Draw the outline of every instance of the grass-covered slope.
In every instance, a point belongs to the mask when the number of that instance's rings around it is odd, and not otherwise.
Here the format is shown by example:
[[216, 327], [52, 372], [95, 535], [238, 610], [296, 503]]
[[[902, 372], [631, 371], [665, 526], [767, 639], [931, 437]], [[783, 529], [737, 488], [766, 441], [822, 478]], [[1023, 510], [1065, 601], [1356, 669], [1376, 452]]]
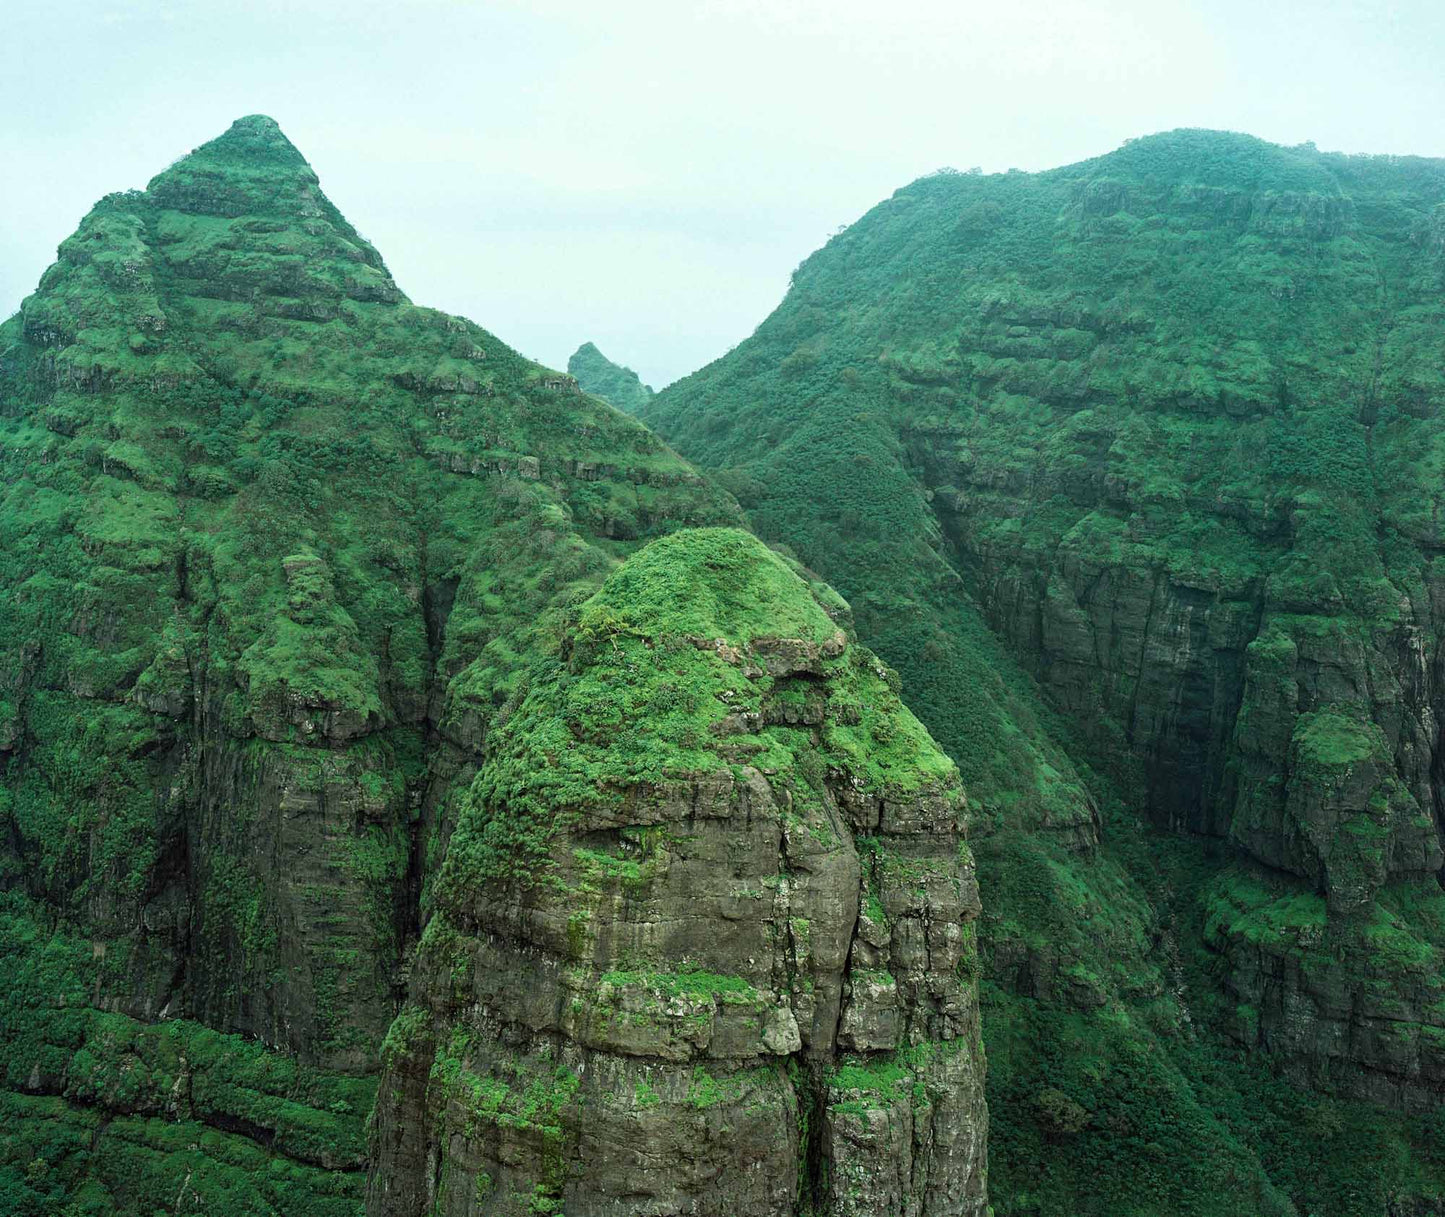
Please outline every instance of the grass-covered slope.
[[568, 373], [576, 378], [582, 390], [600, 398], [629, 414], [637, 414], [654, 394], [653, 388], [643, 383], [632, 369], [613, 363], [592, 342], [586, 342], [568, 360]]
[[[647, 403], [641, 416], [738, 496], [762, 536], [787, 543], [852, 602], [860, 635], [902, 673], [908, 700], [960, 766], [974, 808], [983, 898], [995, 1207], [1001, 1212], [1378, 1212], [1440, 1194], [1440, 1148], [1432, 1130], [1445, 1072], [1439, 905], [1438, 656], [1440, 449], [1445, 378], [1445, 163], [1411, 158], [1344, 157], [1217, 132], [1183, 131], [1139, 140], [1096, 160], [1043, 174], [935, 175], [901, 190], [798, 267], [788, 297], [745, 344]], [[1103, 845], [1091, 850], [1093, 806], [1103, 810]]]
[[468, 322], [408, 303], [377, 254], [320, 192], [315, 175], [270, 119], [250, 117], [157, 176], [145, 191], [108, 196], [87, 216], [16, 316], [0, 327], [0, 945], [7, 983], [0, 997], [0, 1208], [13, 1213], [187, 1211], [303, 1214], [359, 1211], [378, 1048], [404, 993], [404, 956], [430, 906], [430, 885], [497, 708], [509, 698], [548, 605], [589, 594], [637, 544], [683, 525], [736, 522], [736, 507], [642, 427]]

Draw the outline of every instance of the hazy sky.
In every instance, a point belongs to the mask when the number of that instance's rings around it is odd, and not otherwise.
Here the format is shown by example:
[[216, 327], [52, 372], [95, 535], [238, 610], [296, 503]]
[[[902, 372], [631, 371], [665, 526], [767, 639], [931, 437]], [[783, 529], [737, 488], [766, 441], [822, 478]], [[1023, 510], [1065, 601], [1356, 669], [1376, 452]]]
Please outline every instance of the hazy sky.
[[1127, 138], [1177, 126], [1213, 126], [1349, 151], [1445, 154], [1445, 4], [1440, 0], [1192, 0], [886, 0], [390, 0], [229, 0], [0, 0], [0, 165], [5, 166], [0, 251], [0, 316], [14, 310], [95, 198], [145, 183], [157, 170], [247, 113], [270, 113], [314, 165], [330, 198], [376, 244], [411, 299], [469, 316], [527, 354], [558, 367], [587, 338], [658, 387], [714, 358], [748, 334], [780, 299], [792, 268], [831, 233], [913, 178], [942, 166], [1043, 169], [1107, 151]]

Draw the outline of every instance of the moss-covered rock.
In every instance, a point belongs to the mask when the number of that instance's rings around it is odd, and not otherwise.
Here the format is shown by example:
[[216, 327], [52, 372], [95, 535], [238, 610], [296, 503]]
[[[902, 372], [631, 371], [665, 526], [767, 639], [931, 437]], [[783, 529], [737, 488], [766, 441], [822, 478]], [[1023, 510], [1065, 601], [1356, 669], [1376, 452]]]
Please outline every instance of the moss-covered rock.
[[[464, 320], [411, 305], [272, 120], [253, 115], [135, 191], [102, 199], [0, 337], [0, 960], [10, 985], [0, 1000], [0, 1210], [19, 1212], [355, 1213], [628, 1211], [639, 1193], [763, 1213], [824, 1204], [841, 1144], [825, 1133], [826, 1077], [843, 1048], [868, 1060], [902, 1052], [929, 1105], [910, 1108], [908, 1141], [921, 1164], [901, 1184], [919, 1215], [982, 1211], [985, 1155], [972, 922], [977, 907], [957, 773], [899, 701], [897, 677], [849, 639], [847, 604], [815, 578], [741, 531], [738, 506], [640, 425]], [[887, 913], [869, 922], [867, 981], [854, 987], [848, 958], [864, 895]], [[646, 1171], [623, 1145], [649, 1146]]]
[[[78, 1196], [94, 1211], [150, 1211], [176, 1204], [183, 1179], [205, 1211], [356, 1212], [361, 1205], [362, 1144], [381, 1043], [404, 994], [405, 963], [496, 714], [556, 635], [548, 622], [588, 596], [638, 543], [684, 525], [736, 523], [736, 507], [643, 428], [464, 320], [410, 305], [375, 251], [321, 194], [315, 175], [271, 120], [253, 115], [157, 176], [148, 188], [102, 199], [0, 336], [0, 823], [0, 870], [14, 983], [0, 1002], [0, 1034], [17, 1122], [6, 1119], [0, 1154], [13, 1211], [48, 1210]], [[199, 1100], [206, 1080], [255, 1068], [287, 1103], [320, 1108], [338, 1149], [316, 1149], [281, 1126], [270, 1099], [233, 1106]], [[206, 1038], [207, 1072], [178, 1037]]]
[[[562, 614], [499, 713], [485, 759], [463, 799], [413, 973], [411, 999], [382, 1077], [371, 1207], [378, 1212], [479, 1211], [622, 1213], [982, 1213], [985, 1199], [973, 863], [963, 838], [964, 800], [956, 771], [896, 696], [891, 672], [856, 643], [790, 564], [744, 531], [679, 531], [638, 551], [591, 596]], [[890, 1082], [876, 1094], [848, 1080], [872, 1070]], [[791, 718], [770, 707], [812, 705]]]

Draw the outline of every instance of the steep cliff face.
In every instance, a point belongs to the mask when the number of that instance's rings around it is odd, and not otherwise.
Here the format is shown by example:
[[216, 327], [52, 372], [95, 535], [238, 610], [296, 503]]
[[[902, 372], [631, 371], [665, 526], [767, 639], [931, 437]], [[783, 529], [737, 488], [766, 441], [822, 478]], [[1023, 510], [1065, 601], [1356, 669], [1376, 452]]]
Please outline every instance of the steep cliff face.
[[576, 378], [581, 388], [629, 414], [637, 414], [654, 394], [652, 387], [642, 383], [638, 375], [632, 369], [613, 363], [592, 342], [585, 342], [575, 351], [568, 361], [568, 373]]
[[744, 532], [709, 529], [656, 540], [556, 622], [555, 645], [522, 675], [459, 815], [412, 976], [411, 1001], [389, 1035], [376, 1119], [378, 1144], [369, 1212], [659, 1214], [982, 1214], [984, 1139], [974, 926], [978, 903], [957, 772], [898, 700], [893, 673], [846, 636], [836, 595], [819, 600], [777, 556]]
[[[460, 861], [442, 871], [451, 838], [530, 866], [531, 830], [499, 844], [482, 832], [477, 781], [525, 780], [528, 815], [568, 817], [577, 773], [540, 738], [555, 726], [538, 707], [566, 633], [559, 624], [646, 540], [688, 525], [736, 524], [738, 508], [646, 430], [466, 321], [409, 304], [374, 251], [319, 191], [316, 176], [270, 120], [252, 116], [159, 175], [145, 191], [109, 196], [93, 209], [17, 316], [0, 327], [0, 818], [0, 950], [5, 962], [0, 1207], [12, 1212], [223, 1211], [354, 1214], [361, 1209], [379, 1048], [406, 997], [452, 1034], [442, 925], [476, 937], [478, 976], [514, 949], [512, 982], [536, 1001], [554, 981], [526, 975], [556, 902], [476, 909]], [[934, 769], [937, 824], [873, 826], [905, 855], [927, 830], [957, 888], [898, 904], [897, 1049], [915, 1049], [929, 1104], [899, 1109], [926, 1168], [906, 1182], [911, 1195], [981, 1196], [983, 1131], [973, 982], [961, 971], [974, 892], [959, 841], [957, 780], [908, 719]], [[862, 871], [851, 837], [838, 836], [829, 881], [794, 898], [821, 945], [796, 951], [835, 1008], [843, 1002]], [[491, 1041], [473, 1020], [467, 1068], [528, 1066], [561, 1040]], [[748, 973], [772, 1043], [790, 1043], [780, 978]], [[813, 713], [849, 656], [829, 634], [797, 713]], [[707, 849], [756, 851], [742, 792], [738, 819], [715, 824]], [[648, 968], [690, 976], [682, 938], [651, 939]], [[932, 1112], [952, 1105], [970, 1114], [970, 1139], [944, 1148]], [[955, 952], [935, 976], [908, 953], [927, 910], [931, 948]], [[421, 1131], [430, 1109], [404, 1109], [384, 1095], [385, 1120]], [[636, 713], [672, 714], [662, 693], [609, 730], [646, 729]], [[572, 1159], [588, 1174], [626, 1166], [584, 1147]], [[773, 628], [760, 608], [753, 631], [789, 639], [785, 608]], [[439, 907], [447, 913], [411, 966], [417, 935]], [[483, 915], [516, 927], [509, 944], [480, 931]], [[719, 1162], [733, 1152], [732, 1128], [710, 1128]], [[762, 777], [737, 777], [738, 789], [777, 799]], [[632, 621], [625, 598], [612, 597], [615, 620]]]
[[[1439, 460], [1445, 390], [1445, 163], [1407, 158], [1339, 157], [1212, 132], [1179, 132], [1133, 142], [1108, 157], [1040, 175], [934, 176], [899, 192], [798, 268], [788, 300], [739, 350], [661, 395], [642, 415], [738, 494], [763, 534], [787, 540], [855, 603], [862, 637], [899, 666], [925, 720], [959, 761], [976, 804], [998, 786], [972, 758], [995, 737], [956, 720], [960, 690], [931, 692], [933, 657], [896, 642], [899, 616], [966, 642], [981, 615], [1054, 712], [1039, 718], [1104, 803], [1124, 807], [1101, 857], [1063, 862], [1086, 883], [1114, 858], [1133, 868], [1126, 887], [1156, 910], [1152, 954], [1130, 966], [1145, 991], [1162, 981], [1234, 1040], [1324, 1096], [1365, 1099], [1406, 1114], [1437, 1111], [1445, 1072], [1440, 970], [1445, 937], [1441, 891]], [[1020, 917], [983, 930], [993, 978], [1042, 1017], [1078, 1013], [1076, 996], [1038, 988], [1027, 938], [1038, 908], [1020, 905]], [[1018, 850], [999, 857], [977, 842], [986, 908], [1014, 908]], [[1003, 1155], [1026, 1121], [1059, 1131], [1057, 1118], [998, 1102], [1005, 1139], [994, 1177], [1016, 1178]], [[1060, 1140], [1081, 1157], [1108, 1135], [1099, 1112]], [[1192, 852], [1142, 832], [1134, 816], [1200, 843]], [[1098, 998], [1139, 1008], [1127, 990], [1105, 983]], [[1187, 1039], [1187, 1008], [1164, 1020]], [[1087, 1085], [1064, 1087], [1087, 1116]], [[1402, 1196], [1435, 1186], [1401, 1176]], [[1322, 1202], [1304, 1183], [1295, 1202]], [[1007, 1183], [995, 1203], [1011, 1212]]]

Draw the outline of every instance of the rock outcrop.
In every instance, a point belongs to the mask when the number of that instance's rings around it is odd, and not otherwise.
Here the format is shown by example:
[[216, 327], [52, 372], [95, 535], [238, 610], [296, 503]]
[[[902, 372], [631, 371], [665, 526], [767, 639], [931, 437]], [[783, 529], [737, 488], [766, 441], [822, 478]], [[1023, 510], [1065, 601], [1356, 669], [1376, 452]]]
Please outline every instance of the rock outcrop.
[[[425, 1137], [439, 1111], [456, 1124], [455, 1176], [484, 1161], [502, 1187], [528, 1177], [550, 1187], [564, 1146], [570, 1186], [601, 1197], [631, 1181], [662, 1196], [703, 1189], [688, 1164], [705, 1160], [784, 1211], [824, 1153], [853, 1164], [885, 1130], [838, 1111], [836, 1135], [779, 1118], [823, 1101], [846, 1051], [891, 1073], [897, 1054], [924, 1097], [855, 1100], [915, 1155], [896, 1187], [920, 1213], [974, 1213], [982, 1203], [984, 1127], [970, 924], [976, 909], [956, 776], [901, 707], [880, 719], [905, 735], [837, 745], [855, 763], [830, 776], [820, 747], [807, 785], [765, 776], [751, 752], [786, 754], [772, 735], [822, 736], [828, 691], [886, 679], [868, 668], [794, 575], [742, 533], [726, 543], [779, 571], [778, 605], [756, 605], [747, 660], [684, 646], [718, 681], [690, 688], [698, 773], [598, 774], [594, 796], [657, 807], [632, 819], [615, 807], [569, 847], [547, 871], [531, 830], [582, 808], [580, 785], [547, 792], [547, 767], [590, 745], [535, 709], [562, 677], [557, 648], [634, 653], [641, 610], [621, 595], [573, 634], [565, 624], [646, 540], [692, 526], [738, 524], [737, 506], [642, 427], [464, 320], [411, 305], [272, 120], [255, 116], [171, 166], [145, 190], [102, 199], [0, 337], [0, 940], [8, 987], [0, 1005], [0, 1207], [29, 1212], [242, 1211], [353, 1215], [362, 1208], [380, 1050], [410, 1061], [418, 1010], [455, 1051], [448, 1086], [380, 1095], [382, 1128]], [[870, 924], [868, 985], [848, 970], [864, 873], [843, 801], [881, 849], [944, 876], [886, 894], [889, 922]], [[605, 687], [585, 706], [604, 755], [685, 721], [664, 680], [653, 701], [604, 722]], [[425, 1189], [411, 1162], [383, 1137], [396, 1178], [373, 1172], [379, 1211], [403, 1213]], [[452, 847], [537, 873], [534, 886], [483, 885]], [[579, 1118], [577, 1101], [601, 1102], [608, 1068], [630, 1088], [611, 1122]], [[502, 798], [523, 834], [499, 847], [481, 823]], [[605, 1140], [654, 1130], [657, 1155], [643, 1164]], [[598, 1063], [553, 1113], [581, 1053]], [[496, 1107], [464, 1090], [478, 1077], [498, 1086]], [[508, 773], [523, 804], [483, 792]], [[469, 1122], [490, 1110], [492, 1131], [464, 1144]], [[788, 1174], [736, 1167], [752, 1152]], [[918, 756], [874, 781], [907, 742]], [[678, 843], [695, 814], [701, 855]], [[579, 1134], [552, 1145], [556, 1119]], [[669, 1134], [666, 1116], [696, 1114]]]
[[782, 560], [741, 531], [676, 533], [641, 550], [559, 626], [555, 656], [523, 675], [465, 801], [436, 887], [437, 903], [413, 968], [409, 1003], [389, 1036], [378, 1104], [369, 1212], [660, 1214], [982, 1214], [985, 1135], [974, 928], [978, 902], [957, 774], [898, 700], [889, 670], [847, 635]]

